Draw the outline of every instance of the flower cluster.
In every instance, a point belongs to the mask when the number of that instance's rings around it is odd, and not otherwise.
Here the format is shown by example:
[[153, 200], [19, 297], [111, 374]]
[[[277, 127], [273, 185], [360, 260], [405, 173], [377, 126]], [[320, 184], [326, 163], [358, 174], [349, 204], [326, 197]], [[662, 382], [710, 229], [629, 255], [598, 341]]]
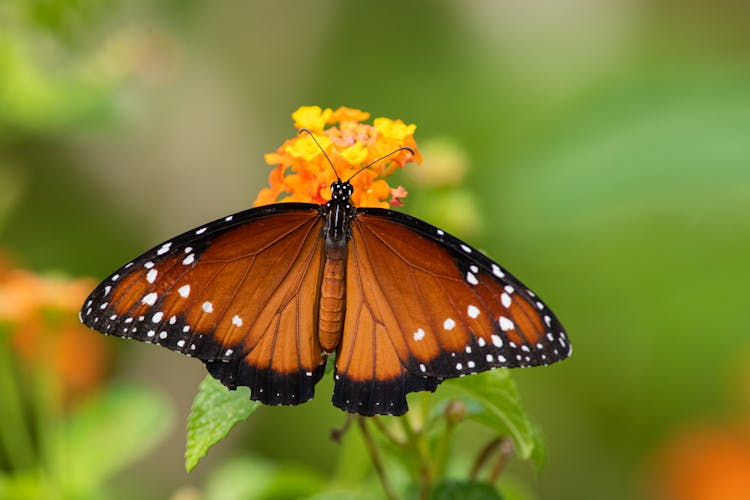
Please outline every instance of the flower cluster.
[[[0, 261], [0, 334], [9, 333], [8, 342], [23, 363], [35, 372], [48, 372], [60, 386], [64, 401], [75, 400], [97, 387], [103, 378], [109, 365], [110, 353], [103, 337], [91, 334], [78, 320], [76, 313], [94, 283], [87, 279], [71, 280], [54, 277], [40, 276], [28, 271], [10, 267]], [[7, 340], [0, 337], [0, 343]]]
[[[421, 162], [421, 156], [412, 137], [417, 126], [386, 118], [375, 118], [372, 125], [364, 123], [371, 115], [361, 110], [343, 107], [333, 110], [329, 108], [323, 109], [317, 106], [307, 106], [298, 108], [292, 115], [296, 129], [308, 129], [314, 136], [304, 133], [286, 141], [274, 152], [265, 155], [266, 163], [275, 166], [269, 177], [270, 187], [262, 189], [254, 203], [255, 206], [279, 202], [304, 202], [322, 204], [331, 198], [330, 186], [337, 178], [336, 173], [345, 181], [364, 166], [404, 146], [414, 149], [413, 155], [407, 150], [403, 150], [378, 162], [354, 176], [350, 181], [354, 188], [352, 200], [356, 206], [364, 206], [388, 208], [391, 204], [400, 205], [403, 197], [407, 194], [403, 187], [391, 188], [384, 178], [411, 161]], [[321, 149], [325, 151], [335, 168], [335, 173]]]

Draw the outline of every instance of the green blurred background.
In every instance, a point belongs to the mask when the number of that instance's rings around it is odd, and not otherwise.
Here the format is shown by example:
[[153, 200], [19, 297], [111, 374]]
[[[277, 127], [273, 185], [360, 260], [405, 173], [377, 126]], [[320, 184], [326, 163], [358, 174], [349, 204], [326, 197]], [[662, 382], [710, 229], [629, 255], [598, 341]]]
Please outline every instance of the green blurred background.
[[[400, 179], [411, 192], [403, 209], [444, 226], [487, 251], [546, 298], [566, 326], [575, 348], [572, 359], [550, 368], [515, 371], [526, 406], [547, 437], [549, 462], [537, 479], [527, 465], [514, 468], [530, 498], [633, 498], [651, 494], [650, 480], [661, 473], [654, 459], [682, 428], [750, 419], [750, 338], [747, 332], [750, 260], [750, 4], [746, 2], [590, 0], [495, 1], [267, 2], [37, 0], [0, 2], [0, 248], [29, 269], [99, 278], [151, 245], [198, 224], [248, 207], [269, 173], [262, 156], [294, 133], [290, 115], [299, 105], [350, 106], [417, 124], [416, 143], [436, 155], [411, 169], [430, 169], [445, 143], [470, 166], [459, 184], [422, 190], [405, 176]], [[190, 477], [182, 469], [184, 426], [178, 422], [164, 446], [116, 478], [121, 485], [137, 482], [159, 497], [202, 482], [223, 459], [243, 450], [265, 459], [301, 464], [328, 474], [339, 466], [328, 432], [343, 416], [329, 405], [330, 382], [322, 382], [314, 403], [291, 409], [263, 409], [223, 442]], [[151, 385], [169, 394], [181, 422], [204, 372], [200, 364], [149, 346], [110, 339], [120, 353], [114, 376]]]

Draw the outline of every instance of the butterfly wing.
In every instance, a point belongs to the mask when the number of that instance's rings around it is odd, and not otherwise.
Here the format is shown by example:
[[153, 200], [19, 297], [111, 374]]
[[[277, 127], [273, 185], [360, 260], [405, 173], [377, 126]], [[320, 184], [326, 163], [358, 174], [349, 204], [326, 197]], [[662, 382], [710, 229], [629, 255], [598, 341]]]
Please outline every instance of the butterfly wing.
[[86, 325], [107, 334], [154, 343], [202, 360], [212, 375], [229, 387], [249, 386], [254, 399], [270, 404], [297, 404], [310, 399], [324, 369], [320, 346], [315, 335], [319, 283], [323, 254], [321, 231], [323, 222], [318, 205], [286, 203], [255, 208], [215, 221], [180, 235], [150, 250], [115, 272], [95, 289], [83, 306], [80, 317]]
[[367, 415], [404, 413], [407, 409], [405, 395], [411, 391], [434, 390], [442, 380], [495, 368], [544, 365], [566, 358], [571, 351], [563, 326], [544, 302], [502, 267], [460, 240], [418, 219], [391, 210], [360, 208], [353, 222], [347, 269], [347, 309], [344, 330], [336, 361], [335, 405], [347, 411]]

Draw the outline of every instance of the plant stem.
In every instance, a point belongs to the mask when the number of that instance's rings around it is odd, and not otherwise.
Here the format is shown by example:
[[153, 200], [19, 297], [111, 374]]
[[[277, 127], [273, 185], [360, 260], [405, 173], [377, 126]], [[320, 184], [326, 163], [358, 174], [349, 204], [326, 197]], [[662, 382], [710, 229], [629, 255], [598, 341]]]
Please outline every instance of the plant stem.
[[399, 437], [394, 434], [385, 424], [384, 426], [382, 419], [378, 417], [373, 417], [370, 421], [374, 424], [377, 429], [390, 441], [400, 447], [405, 447], [409, 444]]
[[502, 440], [498, 448], [498, 458], [490, 473], [489, 480], [490, 484], [496, 483], [514, 451], [514, 447], [512, 439], [506, 436]]
[[512, 455], [514, 450], [513, 440], [508, 436], [496, 438], [489, 442], [483, 449], [477, 457], [471, 471], [470, 476], [472, 480], [476, 480], [483, 466], [488, 463], [493, 454], [497, 453], [498, 457], [494, 465], [489, 472], [488, 482], [493, 485], [498, 479], [509, 459]]
[[390, 500], [398, 500], [398, 497], [388, 479], [384, 468], [383, 463], [376, 445], [368, 428], [364, 417], [358, 416], [356, 418], [364, 440], [369, 452], [375, 469], [387, 498]]
[[446, 464], [454, 429], [456, 424], [449, 419], [446, 419], [445, 428], [443, 435], [438, 443], [433, 466], [433, 473], [436, 478], [442, 478], [445, 474]]
[[34, 463], [34, 449], [29, 428], [23, 414], [21, 397], [18, 390], [16, 373], [9, 352], [7, 342], [10, 332], [0, 331], [0, 407], [2, 411], [0, 416], [2, 424], [0, 428], [0, 445], [4, 450], [11, 467], [16, 470], [29, 469]]
[[482, 468], [491, 456], [495, 449], [499, 447], [501, 443], [501, 438], [498, 437], [490, 441], [480, 452], [475, 460], [470, 473], [470, 477], [472, 481], [476, 480]]
[[407, 415], [398, 418], [401, 422], [410, 444], [417, 453], [419, 463], [420, 499], [427, 500], [431, 489], [432, 475], [428, 445], [423, 432], [419, 432], [415, 431], [411, 424]]

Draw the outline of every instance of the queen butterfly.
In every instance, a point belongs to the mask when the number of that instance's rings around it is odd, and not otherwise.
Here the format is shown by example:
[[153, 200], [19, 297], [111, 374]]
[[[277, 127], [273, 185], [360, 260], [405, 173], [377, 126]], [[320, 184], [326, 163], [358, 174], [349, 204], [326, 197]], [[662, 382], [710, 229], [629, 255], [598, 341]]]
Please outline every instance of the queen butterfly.
[[415, 391], [434, 391], [443, 380], [496, 368], [546, 365], [566, 358], [572, 350], [561, 323], [544, 302], [504, 268], [459, 239], [419, 219], [384, 208], [358, 208], [352, 205], [353, 184], [338, 178], [331, 186], [331, 200], [324, 204], [278, 203], [242, 211], [190, 230], [151, 249], [111, 274], [90, 294], [81, 311], [82, 323], [106, 334], [154, 343], [202, 360], [210, 374], [231, 389], [248, 385], [252, 399], [271, 405], [296, 405], [311, 399], [329, 354], [336, 353], [333, 404], [348, 412], [368, 416], [385, 414], [400, 415], [408, 410], [405, 394]]

